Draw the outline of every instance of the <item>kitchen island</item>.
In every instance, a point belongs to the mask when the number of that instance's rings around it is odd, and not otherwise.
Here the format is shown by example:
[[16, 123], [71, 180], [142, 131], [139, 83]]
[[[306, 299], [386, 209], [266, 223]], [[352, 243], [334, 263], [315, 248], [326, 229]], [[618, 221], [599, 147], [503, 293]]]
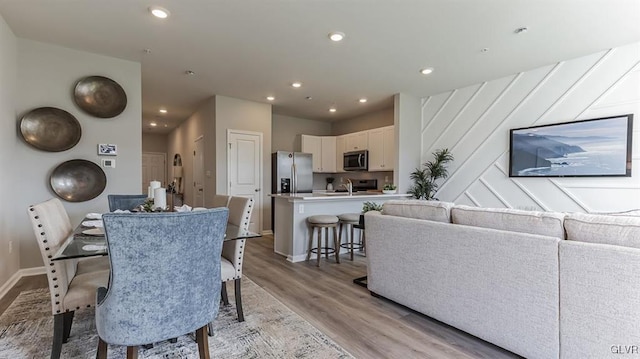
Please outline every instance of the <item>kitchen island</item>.
[[333, 215], [337, 216], [344, 213], [361, 213], [364, 202], [370, 201], [380, 204], [392, 199], [405, 199], [411, 196], [407, 194], [383, 194], [379, 192], [355, 192], [351, 195], [339, 192], [316, 192], [312, 193], [301, 193], [275, 194], [269, 195], [274, 198], [274, 252], [284, 256], [288, 261], [295, 262], [305, 261], [310, 232], [305, 218], [314, 215]]

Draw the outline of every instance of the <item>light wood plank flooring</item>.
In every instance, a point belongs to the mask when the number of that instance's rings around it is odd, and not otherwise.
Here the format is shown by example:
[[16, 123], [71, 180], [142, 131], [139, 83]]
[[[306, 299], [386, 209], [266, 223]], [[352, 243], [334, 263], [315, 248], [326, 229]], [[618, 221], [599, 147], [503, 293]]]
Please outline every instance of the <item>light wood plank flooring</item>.
[[[330, 337], [357, 358], [519, 358], [516, 355], [449, 326], [386, 300], [372, 297], [366, 289], [352, 283], [353, 278], [366, 275], [366, 259], [361, 255], [356, 255], [354, 262], [350, 261], [348, 255], [341, 256], [341, 264], [336, 264], [332, 256], [330, 261], [322, 259], [320, 269], [314, 263], [291, 263], [273, 252], [273, 236], [247, 240], [243, 270], [245, 275]], [[1, 314], [22, 290], [47, 287], [46, 277], [42, 275], [22, 279], [0, 302]], [[250, 308], [245, 307], [245, 315], [250, 315]], [[228, 289], [233, 291], [231, 284]]]

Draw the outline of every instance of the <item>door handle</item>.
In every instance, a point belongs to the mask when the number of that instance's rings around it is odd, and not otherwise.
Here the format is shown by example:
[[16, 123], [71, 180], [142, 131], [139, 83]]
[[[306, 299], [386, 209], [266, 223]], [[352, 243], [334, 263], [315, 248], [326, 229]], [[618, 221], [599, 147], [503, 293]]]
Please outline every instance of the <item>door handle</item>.
[[260, 191], [260, 188], [258, 188], [253, 191], [258, 192]]

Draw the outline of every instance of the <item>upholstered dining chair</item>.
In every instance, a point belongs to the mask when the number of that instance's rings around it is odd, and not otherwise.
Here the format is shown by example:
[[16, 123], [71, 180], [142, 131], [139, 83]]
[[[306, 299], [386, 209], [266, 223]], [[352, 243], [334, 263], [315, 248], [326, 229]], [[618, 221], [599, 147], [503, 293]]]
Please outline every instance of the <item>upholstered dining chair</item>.
[[[221, 271], [222, 279], [222, 298], [225, 305], [229, 305], [226, 289], [226, 283], [233, 280], [234, 285], [236, 308], [239, 323], [244, 321], [241, 294], [241, 289], [242, 267], [246, 239], [225, 241], [223, 246], [222, 255]], [[228, 206], [229, 210], [229, 223], [237, 226], [242, 230], [248, 230], [251, 214], [253, 207], [253, 199], [245, 197], [235, 196], [231, 196]]]
[[213, 203], [212, 203], [214, 208], [219, 207], [227, 207], [229, 203], [231, 196], [225, 195], [220, 195], [216, 194], [213, 199]]
[[83, 260], [72, 259], [60, 261], [52, 261], [52, 257], [73, 231], [67, 212], [59, 199], [54, 198], [45, 202], [30, 206], [28, 212], [46, 270], [51, 300], [52, 312], [54, 319], [51, 358], [56, 359], [60, 358], [62, 346], [69, 338], [75, 311], [94, 306], [96, 302], [95, 293], [97, 288], [107, 284], [109, 275], [109, 263], [108, 258], [104, 257], [83, 259]]
[[129, 195], [115, 194], [111, 194], [107, 196], [109, 205], [109, 211], [112, 212], [116, 210], [130, 210], [135, 208], [143, 204], [147, 200], [147, 195]]
[[104, 226], [112, 269], [108, 289], [100, 288], [97, 293], [98, 300], [95, 317], [99, 340], [97, 358], [107, 358], [107, 344], [127, 346], [127, 358], [137, 358], [138, 346], [170, 339], [195, 331], [200, 358], [209, 358], [207, 331], [207, 324], [214, 320], [219, 310], [221, 281], [220, 261], [214, 258], [220, 258], [228, 215], [228, 208], [215, 208], [202, 211], [130, 214], [126, 213], [108, 213], [103, 215]]

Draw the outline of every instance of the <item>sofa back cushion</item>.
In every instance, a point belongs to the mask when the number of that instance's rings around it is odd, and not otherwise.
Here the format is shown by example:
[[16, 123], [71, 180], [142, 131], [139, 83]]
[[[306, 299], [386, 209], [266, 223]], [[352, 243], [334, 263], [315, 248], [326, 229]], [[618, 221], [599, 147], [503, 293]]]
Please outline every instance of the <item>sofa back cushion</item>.
[[453, 203], [435, 201], [415, 200], [391, 200], [384, 203], [382, 213], [385, 215], [428, 220], [440, 222], [451, 223], [450, 211], [453, 206]]
[[640, 217], [631, 216], [609, 215], [602, 215], [575, 213], [567, 214], [565, 221], [565, 227], [568, 240], [572, 240], [585, 242], [609, 244], [631, 247], [640, 248]]
[[503, 208], [482, 208], [460, 205], [456, 205], [451, 209], [452, 223], [494, 229], [549, 236], [564, 239], [564, 231], [563, 222], [565, 215], [561, 213], [553, 212], [528, 211]]

